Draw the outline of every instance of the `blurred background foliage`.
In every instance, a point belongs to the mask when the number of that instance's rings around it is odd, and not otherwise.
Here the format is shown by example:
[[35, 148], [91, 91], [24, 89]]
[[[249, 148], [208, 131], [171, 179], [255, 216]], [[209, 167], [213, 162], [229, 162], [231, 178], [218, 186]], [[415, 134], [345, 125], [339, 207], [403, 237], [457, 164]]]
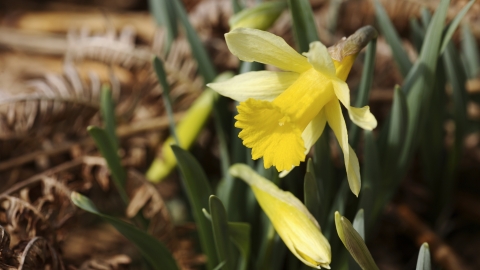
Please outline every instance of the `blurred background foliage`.
[[[234, 269], [307, 269], [287, 249], [258, 205], [248, 186], [228, 173], [229, 166], [235, 163], [245, 163], [273, 182], [302, 200], [321, 226], [332, 247], [332, 269], [373, 269], [373, 265], [381, 269], [430, 269], [430, 255], [434, 269], [480, 269], [478, 250], [480, 246], [480, 169], [480, 53], [480, 3], [466, 0], [437, 1], [310, 0], [273, 2], [230, 0], [142, 0], [34, 1], [18, 0], [0, 2], [0, 222], [2, 233], [0, 267], [7, 269]], [[350, 143], [359, 156], [363, 181], [359, 199], [348, 191], [342, 154], [332, 132], [327, 128], [310, 153], [309, 160], [284, 178], [279, 179], [275, 169], [264, 169], [262, 162], [253, 161], [249, 150], [243, 146], [234, 127], [235, 103], [205, 88], [206, 83], [228, 78], [235, 74], [272, 67], [240, 61], [227, 50], [223, 35], [242, 21], [280, 36], [300, 52], [307, 51], [309, 42], [319, 40], [328, 47], [366, 25], [373, 25], [380, 33], [358, 57], [347, 80], [355, 106], [369, 105], [380, 124], [373, 132], [364, 132], [353, 125], [349, 126]], [[336, 234], [339, 226], [361, 245], [362, 252], [358, 255]]]

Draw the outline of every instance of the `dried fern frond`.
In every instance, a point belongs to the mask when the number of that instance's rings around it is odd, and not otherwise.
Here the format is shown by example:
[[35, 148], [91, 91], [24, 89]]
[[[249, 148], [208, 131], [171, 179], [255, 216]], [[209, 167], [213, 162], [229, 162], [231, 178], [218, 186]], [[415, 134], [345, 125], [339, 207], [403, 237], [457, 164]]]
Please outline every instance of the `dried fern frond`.
[[40, 136], [49, 134], [55, 130], [63, 129], [62, 131], [78, 128], [79, 127], [84, 128], [99, 108], [100, 84], [98, 77], [93, 73], [90, 74], [90, 85], [88, 86], [81, 80], [74, 67], [67, 63], [64, 68], [64, 75], [48, 74], [41, 80], [33, 80], [25, 83], [22, 93], [11, 93], [4, 90], [0, 90], [0, 139], [15, 139], [24, 138], [35, 133]]
[[124, 27], [117, 36], [115, 29], [109, 29], [105, 34], [99, 35], [91, 35], [87, 28], [83, 28], [78, 31], [69, 31], [67, 35], [67, 49], [65, 57], [67, 61], [72, 61], [85, 59], [89, 59], [105, 63], [105, 64], [122, 66], [127, 69], [137, 69], [144, 68], [152, 60], [151, 52], [148, 48], [136, 46], [135, 41], [135, 37], [136, 33], [134, 27]]

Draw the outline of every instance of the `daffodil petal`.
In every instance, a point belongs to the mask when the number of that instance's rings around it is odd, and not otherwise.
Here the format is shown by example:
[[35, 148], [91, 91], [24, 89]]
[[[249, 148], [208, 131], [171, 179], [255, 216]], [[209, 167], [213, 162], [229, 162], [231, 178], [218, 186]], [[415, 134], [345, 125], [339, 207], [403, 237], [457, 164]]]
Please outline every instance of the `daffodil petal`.
[[327, 119], [326, 120], [325, 114], [323, 110], [321, 110], [315, 117], [307, 126], [303, 132], [302, 137], [304, 141], [305, 149], [306, 147], [305, 154], [307, 154], [310, 150], [310, 149], [320, 137], [325, 127]]
[[373, 130], [377, 125], [377, 121], [375, 117], [370, 111], [369, 106], [365, 106], [361, 108], [358, 108], [350, 106], [348, 109], [349, 115], [351, 120], [358, 126], [366, 130]]
[[359, 166], [357, 157], [355, 153], [348, 143], [348, 137], [346, 125], [342, 113], [340, 104], [337, 100], [333, 100], [325, 106], [325, 110], [326, 118], [336, 137], [343, 152], [344, 156], [344, 160], [346, 168], [347, 173], [347, 177], [351, 191], [357, 196], [359, 195], [360, 189], [361, 184]]
[[247, 28], [237, 28], [226, 34], [225, 37], [229, 51], [243, 61], [250, 62], [254, 61], [275, 66], [283, 70], [301, 73], [307, 70], [311, 67], [306, 58], [299, 54], [280, 37], [268, 32], [260, 30]]
[[221, 95], [232, 98], [237, 101], [244, 101], [249, 98], [271, 101], [280, 94], [298, 79], [299, 74], [294, 72], [284, 72], [262, 71], [256, 71], [254, 72], [249, 72], [235, 76], [228, 80], [216, 83], [211, 83], [207, 85]]
[[350, 91], [348, 85], [343, 81], [336, 79], [338, 80], [332, 80], [332, 82], [335, 94], [340, 102], [348, 109], [350, 106]]
[[377, 121], [374, 115], [370, 111], [369, 106], [365, 106], [361, 108], [358, 108], [350, 106], [350, 92], [348, 86], [345, 82], [336, 79], [333, 83], [335, 94], [337, 97], [347, 109], [349, 114], [349, 118], [357, 125], [363, 129], [370, 130], [374, 129], [377, 125]]
[[335, 66], [333, 61], [326, 47], [321, 42], [318, 41], [310, 43], [310, 47], [309, 52], [303, 54], [308, 58], [308, 62], [319, 72], [323, 74], [331, 77], [335, 76], [336, 72]]

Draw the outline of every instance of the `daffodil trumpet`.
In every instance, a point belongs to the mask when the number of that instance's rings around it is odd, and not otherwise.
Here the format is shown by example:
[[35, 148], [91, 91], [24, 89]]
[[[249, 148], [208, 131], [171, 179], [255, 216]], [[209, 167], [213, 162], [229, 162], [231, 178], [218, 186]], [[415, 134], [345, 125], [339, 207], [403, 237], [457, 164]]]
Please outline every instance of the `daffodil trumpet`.
[[342, 114], [341, 103], [345, 106], [352, 121], [363, 129], [371, 130], [376, 127], [377, 121], [367, 106], [360, 108], [350, 107], [350, 90], [345, 81], [356, 57], [361, 49], [377, 34], [373, 27], [367, 26], [360, 29], [353, 35], [328, 49], [319, 41], [311, 43], [309, 52], [300, 55], [280, 37], [265, 31], [246, 28], [238, 28], [224, 35], [229, 49], [239, 60], [250, 62], [254, 61], [274, 66], [284, 71], [260, 71], [244, 73], [224, 82], [208, 84], [212, 89], [239, 102], [235, 126], [241, 129], [239, 135], [244, 145], [252, 149], [252, 159], [263, 158], [265, 168], [275, 166], [282, 176], [304, 161], [307, 153], [323, 132], [326, 122], [331, 127], [343, 152], [350, 189], [358, 196], [361, 181], [358, 159], [353, 149], [349, 146], [346, 124]]
[[308, 266], [320, 269], [325, 268], [330, 269], [331, 255], [331, 248], [328, 241], [321, 232], [319, 224], [299, 199], [289, 192], [282, 190], [270, 181], [260, 176], [248, 166], [243, 164], [235, 164], [229, 169], [230, 174], [243, 180], [250, 185], [257, 200], [262, 209], [268, 217], [276, 231], [285, 244], [296, 257]]

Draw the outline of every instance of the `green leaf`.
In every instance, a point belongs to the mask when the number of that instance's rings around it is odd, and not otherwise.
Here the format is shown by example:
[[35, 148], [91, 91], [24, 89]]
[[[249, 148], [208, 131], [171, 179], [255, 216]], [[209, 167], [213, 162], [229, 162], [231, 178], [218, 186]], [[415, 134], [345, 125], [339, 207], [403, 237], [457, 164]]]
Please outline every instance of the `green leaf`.
[[209, 200], [211, 217], [212, 227], [215, 243], [216, 248], [219, 261], [225, 262], [224, 269], [227, 270], [234, 270], [235, 260], [232, 250], [231, 245], [229, 238], [229, 228], [227, 220], [227, 215], [224, 207], [222, 203], [218, 197], [211, 195]]
[[169, 120], [170, 132], [175, 141], [177, 145], [181, 145], [176, 130], [175, 125], [175, 121], [173, 115], [173, 110], [172, 101], [170, 96], [170, 92], [169, 85], [167, 81], [167, 78], [163, 63], [157, 56], [154, 56], [153, 63], [154, 69], [163, 91], [163, 100], [164, 104]]
[[425, 29], [427, 29], [431, 21], [432, 17], [432, 15], [430, 11], [425, 7], [421, 7], [421, 18], [422, 24]]
[[105, 126], [105, 130], [109, 136], [111, 141], [117, 151], [118, 147], [118, 140], [116, 135], [115, 114], [114, 104], [111, 91], [108, 85], [103, 85], [101, 93], [101, 108], [100, 106], [102, 116]]
[[443, 56], [443, 62], [446, 74], [453, 91], [453, 118], [455, 125], [455, 140], [452, 148], [449, 152], [449, 158], [444, 180], [442, 182], [443, 190], [442, 194], [439, 194], [443, 200], [442, 205], [444, 206], [452, 202], [452, 191], [454, 187], [455, 173], [457, 172], [462, 153], [464, 140], [466, 133], [468, 120], [467, 111], [467, 105], [468, 101], [467, 92], [465, 88], [467, 77], [462, 68], [458, 53], [452, 41], [450, 41]]
[[201, 245], [203, 252], [208, 256], [207, 264], [209, 269], [214, 268], [219, 262], [217, 257], [213, 235], [209, 221], [203, 217], [202, 209], [209, 207], [209, 203], [208, 199], [212, 192], [207, 178], [203, 170], [197, 160], [188, 152], [175, 145], [170, 146], [177, 160], [182, 175], [182, 179], [186, 193], [192, 207], [193, 216], [198, 230]]
[[[365, 143], [364, 162], [362, 178], [362, 188], [360, 194], [359, 208], [365, 210], [365, 225], [368, 231], [372, 228], [375, 223], [373, 218], [378, 211], [380, 213], [381, 207], [376, 206], [381, 202], [379, 194], [379, 185], [382, 183], [380, 162], [378, 154], [377, 145], [375, 144], [373, 132], [365, 130], [364, 133]], [[364, 233], [361, 237], [365, 239]]]
[[421, 49], [423, 42], [423, 38], [425, 34], [425, 31], [422, 26], [421, 26], [416, 18], [411, 18], [409, 21], [411, 31], [412, 40], [415, 48], [419, 53], [421, 50]]
[[335, 214], [335, 223], [338, 235], [340, 239], [343, 243], [352, 256], [362, 269], [375, 270], [379, 270], [369, 251], [364, 241], [361, 236], [354, 228], [348, 219], [340, 215], [338, 211]]
[[197, 34], [195, 30], [190, 23], [188, 16], [180, 0], [169, 0], [172, 1], [174, 6], [176, 15], [179, 17], [180, 21], [185, 29], [187, 38], [190, 44], [191, 49], [192, 53], [198, 64], [198, 70], [204, 79], [204, 83], [209, 83], [213, 81], [216, 76], [216, 72], [212, 62], [211, 61], [209, 56]]
[[398, 66], [399, 70], [403, 77], [406, 77], [409, 71], [412, 67], [412, 63], [409, 59], [408, 55], [402, 45], [401, 40], [385, 10], [379, 1], [375, 0], [374, 2], [376, 19], [381, 32], [384, 35], [387, 42], [390, 46], [392, 50], [393, 56]]
[[405, 96], [401, 88], [397, 85], [394, 91], [394, 96], [390, 119], [391, 121], [388, 131], [387, 144], [379, 148], [384, 150], [380, 160], [383, 160], [383, 166], [382, 175], [387, 177], [387, 179], [382, 187], [382, 191], [390, 191], [393, 179], [388, 177], [397, 175], [397, 161], [404, 143], [408, 129], [408, 108]]
[[420, 249], [419, 254], [417, 261], [416, 270], [431, 270], [431, 261], [429, 247], [428, 243], [423, 243]]
[[[371, 40], [367, 48], [363, 70], [359, 88], [357, 92], [358, 93], [355, 101], [354, 106], [360, 108], [367, 105], [370, 94], [372, 87], [373, 78], [374, 72], [375, 61], [376, 49], [376, 44], [377, 38]], [[360, 136], [360, 128], [352, 122], [349, 129], [349, 143], [354, 149], [358, 143]]]
[[221, 270], [226, 263], [226, 261], [224, 261], [220, 263], [212, 270]]
[[466, 70], [468, 78], [471, 79], [475, 78], [480, 72], [480, 58], [479, 47], [477, 44], [475, 36], [472, 33], [469, 24], [465, 23], [462, 27], [462, 58], [467, 66]]
[[[232, 241], [239, 250], [242, 257], [242, 261], [238, 269], [243, 270], [247, 269], [248, 264], [250, 255], [250, 237], [251, 228], [250, 224], [242, 222], [228, 222], [228, 231], [230, 240]], [[212, 219], [211, 215], [204, 209], [202, 209], [204, 214], [207, 219], [211, 221]]]
[[337, 190], [336, 180], [334, 166], [331, 155], [329, 140], [329, 136], [330, 128], [326, 126], [321, 136], [317, 141], [314, 146], [313, 167], [313, 173], [317, 181], [317, 186], [319, 190], [323, 191], [321, 196], [323, 213], [321, 213], [321, 216], [318, 221], [321, 224], [326, 224], [329, 217], [329, 211], [332, 201]]
[[293, 28], [295, 35], [296, 41], [300, 52], [308, 52], [310, 43], [319, 40], [316, 26], [314, 18], [312, 9], [308, 0], [288, 0], [288, 2], [292, 18], [293, 24]]
[[[304, 178], [304, 199], [305, 205], [311, 214], [317, 219], [319, 219], [320, 212], [321, 208], [321, 203], [316, 179], [312, 172], [307, 171]], [[310, 159], [309, 162], [311, 163]]]
[[429, 109], [429, 101], [432, 97], [433, 85], [442, 35], [442, 32], [450, 0], [442, 0], [436, 11], [428, 28], [418, 60], [414, 65], [419, 67], [421, 73], [416, 76], [410, 76], [414, 81], [405, 81], [405, 85], [409, 85], [409, 89], [405, 89], [407, 93], [408, 117], [408, 127], [407, 136], [398, 162], [399, 168], [398, 172], [401, 179], [405, 174], [419, 143], [420, 136], [418, 135], [426, 120], [425, 116]]
[[125, 237], [134, 244], [153, 269], [164, 270], [174, 270], [179, 269], [174, 259], [169, 251], [164, 244], [160, 242], [152, 236], [140, 230], [132, 225], [118, 219], [99, 212], [91, 200], [84, 196], [76, 192], [72, 192], [71, 197], [72, 202], [78, 207], [86, 211], [96, 215], [102, 218], [113, 226]]
[[232, 8], [234, 12], [234, 14], [236, 14], [242, 10], [243, 8], [243, 7], [240, 2], [240, 0], [231, 0], [232, 6]]
[[471, 7], [475, 2], [477, 0], [470, 0], [468, 4], [465, 5], [450, 23], [446, 30], [445, 34], [444, 34], [440, 49], [440, 55], [444, 51], [447, 45], [451, 39], [455, 31], [459, 25], [461, 21]]
[[90, 126], [86, 129], [90, 135], [94, 140], [97, 147], [102, 155], [105, 159], [109, 168], [114, 181], [113, 181], [123, 201], [127, 204], [129, 200], [127, 194], [125, 190], [126, 176], [125, 170], [121, 164], [121, 161], [114, 146], [114, 145], [106, 131], [98, 127], [94, 126]]
[[166, 44], [166, 52], [167, 54], [173, 41], [177, 35], [177, 21], [175, 11], [173, 4], [171, 0], [149, 0], [149, 8], [150, 12], [156, 21], [158, 25], [165, 27], [166, 33], [165, 46]]

